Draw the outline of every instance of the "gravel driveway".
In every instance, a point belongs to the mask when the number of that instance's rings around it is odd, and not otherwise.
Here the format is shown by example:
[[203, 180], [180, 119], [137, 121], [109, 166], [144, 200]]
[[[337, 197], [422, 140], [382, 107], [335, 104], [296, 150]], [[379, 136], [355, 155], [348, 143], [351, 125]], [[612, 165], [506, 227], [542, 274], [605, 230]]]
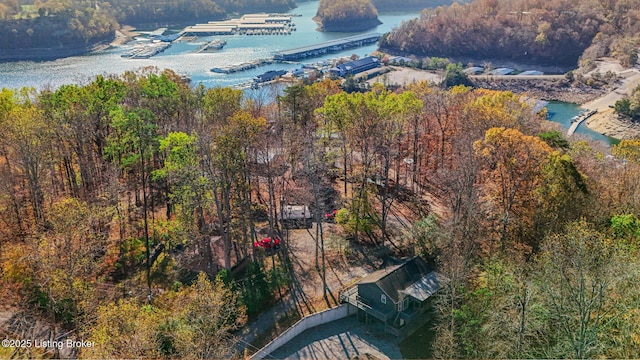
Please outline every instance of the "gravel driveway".
[[374, 332], [370, 327], [359, 321], [354, 315], [346, 318], [315, 327], [302, 333], [269, 355], [264, 359], [277, 359], [302, 360], [313, 359], [317, 360], [330, 359], [351, 359], [355, 356], [369, 354], [378, 359], [398, 359], [402, 358], [396, 339], [392, 336]]

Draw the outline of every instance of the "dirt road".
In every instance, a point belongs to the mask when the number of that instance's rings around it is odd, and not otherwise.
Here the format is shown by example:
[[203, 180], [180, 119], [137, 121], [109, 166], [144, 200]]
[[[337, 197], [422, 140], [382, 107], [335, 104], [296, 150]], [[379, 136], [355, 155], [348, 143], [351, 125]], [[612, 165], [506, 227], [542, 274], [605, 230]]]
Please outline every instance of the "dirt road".
[[619, 74], [622, 78], [618, 82], [616, 88], [612, 91], [604, 96], [586, 103], [582, 105], [583, 108], [594, 109], [600, 112], [604, 112], [611, 106], [615, 105], [616, 101], [617, 101], [628, 95], [630, 91], [640, 83], [640, 71], [637, 69], [630, 69]]
[[339, 291], [376, 269], [378, 264], [373, 256], [368, 255], [366, 249], [350, 249], [349, 260], [344, 256], [346, 251], [339, 237], [335, 235], [336, 225], [324, 223], [326, 258], [326, 279], [328, 294], [328, 303], [324, 298], [323, 283], [315, 263], [316, 249], [316, 225], [311, 229], [301, 229], [289, 230], [288, 237], [285, 242], [291, 259], [294, 275], [292, 289], [285, 299], [272, 308], [266, 311], [241, 331], [238, 347], [241, 352], [246, 348], [252, 353], [256, 351], [256, 340], [265, 333], [274, 330], [274, 324], [296, 309], [303, 314], [313, 313], [327, 308], [336, 304]]
[[640, 137], [640, 125], [625, 120], [619, 119], [612, 109], [616, 102], [629, 94], [636, 87], [640, 84], [640, 70], [637, 68], [623, 70], [615, 60], [606, 59], [599, 62], [598, 71], [602, 73], [609, 71], [617, 72], [620, 78], [616, 84], [616, 88], [607, 94], [597, 99], [583, 104], [582, 108], [593, 109], [599, 111], [586, 121], [586, 125], [591, 129], [602, 134], [618, 139], [627, 139]]

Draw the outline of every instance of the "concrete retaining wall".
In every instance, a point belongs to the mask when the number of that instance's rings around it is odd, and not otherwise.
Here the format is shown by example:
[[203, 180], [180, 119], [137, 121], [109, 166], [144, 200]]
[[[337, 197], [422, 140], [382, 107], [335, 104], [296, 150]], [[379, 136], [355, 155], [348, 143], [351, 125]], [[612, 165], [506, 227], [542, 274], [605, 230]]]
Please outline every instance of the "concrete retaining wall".
[[250, 357], [250, 360], [260, 360], [262, 359], [282, 346], [304, 331], [313, 327], [344, 318], [357, 312], [356, 308], [349, 304], [341, 304], [339, 306], [317, 313], [304, 317]]

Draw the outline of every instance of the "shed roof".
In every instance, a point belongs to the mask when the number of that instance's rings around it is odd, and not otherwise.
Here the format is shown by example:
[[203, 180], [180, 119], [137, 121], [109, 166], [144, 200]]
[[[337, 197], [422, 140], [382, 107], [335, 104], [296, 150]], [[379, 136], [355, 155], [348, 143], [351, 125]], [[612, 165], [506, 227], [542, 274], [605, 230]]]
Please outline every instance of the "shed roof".
[[540, 71], [534, 70], [528, 70], [530, 71], [525, 71], [517, 75], [543, 75], [544, 73]]
[[281, 210], [281, 214], [278, 214], [278, 217], [287, 220], [293, 220], [310, 219], [311, 215], [310, 211], [308, 207], [304, 205], [285, 205]]
[[469, 74], [478, 74], [483, 72], [484, 70], [484, 68], [475, 66], [476, 67], [469, 67], [463, 70], [464, 73]]
[[514, 72], [516, 70], [509, 68], [498, 68], [488, 73], [491, 75], [508, 75]]

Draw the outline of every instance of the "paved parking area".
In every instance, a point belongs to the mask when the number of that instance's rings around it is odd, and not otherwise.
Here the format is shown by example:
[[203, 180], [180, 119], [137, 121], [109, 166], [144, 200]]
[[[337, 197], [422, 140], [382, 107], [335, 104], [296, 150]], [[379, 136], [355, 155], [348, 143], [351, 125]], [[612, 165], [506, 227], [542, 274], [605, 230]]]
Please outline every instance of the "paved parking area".
[[357, 320], [354, 315], [343, 319], [315, 327], [304, 332], [271, 354], [264, 359], [279, 359], [298, 360], [351, 359], [358, 355], [361, 359], [366, 353], [377, 359], [383, 360], [388, 359], [402, 359], [397, 340], [392, 335], [375, 332], [372, 328]]

